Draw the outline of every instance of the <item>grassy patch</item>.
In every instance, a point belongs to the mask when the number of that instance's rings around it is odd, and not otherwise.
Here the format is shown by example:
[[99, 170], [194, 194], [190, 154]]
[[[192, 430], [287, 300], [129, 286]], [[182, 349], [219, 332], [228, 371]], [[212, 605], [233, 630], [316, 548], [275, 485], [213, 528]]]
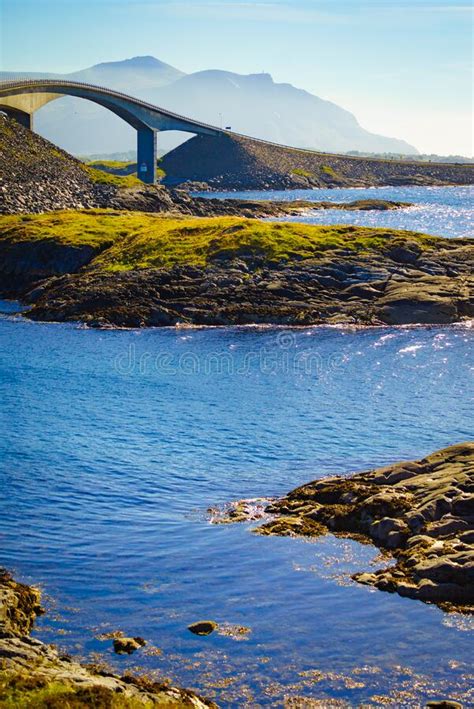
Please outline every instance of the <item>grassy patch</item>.
[[292, 174], [295, 175], [303, 177], [309, 178], [313, 177], [313, 175], [310, 171], [300, 168], [296, 168], [292, 170]]
[[154, 706], [153, 702], [126, 697], [102, 686], [83, 687], [79, 688], [62, 681], [49, 681], [40, 676], [15, 673], [5, 673], [0, 678], [0, 706], [4, 709], [80, 709], [93, 707], [97, 709], [147, 709]]
[[321, 165], [321, 172], [322, 172], [327, 176], [332, 178], [333, 179], [341, 179], [341, 177], [334, 169], [329, 166], [325, 165]]
[[91, 167], [85, 164], [83, 168], [89, 177], [94, 183], [101, 184], [107, 184], [119, 187], [137, 187], [143, 184], [138, 178], [136, 174], [122, 175], [115, 174]]
[[8, 215], [0, 217], [0, 244], [3, 238], [15, 242], [33, 242], [43, 240], [51, 240], [63, 245], [74, 246], [91, 246], [95, 248], [103, 248], [110, 245], [116, 240], [128, 235], [141, 227], [143, 214], [131, 212], [123, 213], [106, 210], [83, 210], [75, 211], [53, 212], [35, 215]]
[[136, 172], [136, 162], [132, 161], [104, 160], [96, 160], [92, 161], [87, 161], [87, 165], [94, 168], [102, 170], [124, 175]]
[[[87, 163], [86, 167], [94, 171], [93, 178], [95, 182], [100, 182], [104, 183], [131, 186], [138, 184], [142, 184], [137, 175], [137, 163], [132, 161], [96, 160]], [[115, 176], [123, 178], [132, 178], [133, 185], [128, 179], [126, 183], [110, 180], [109, 177], [115, 177]], [[159, 181], [165, 176], [164, 170], [157, 166], [156, 169], [156, 176]], [[99, 171], [99, 175], [95, 174]]]
[[175, 264], [203, 265], [220, 258], [262, 256], [270, 262], [312, 259], [321, 257], [332, 251], [381, 252], [397, 243], [416, 242], [423, 250], [433, 248], [444, 239], [412, 232], [350, 226], [318, 226], [288, 222], [278, 223], [235, 217], [175, 217], [139, 212], [121, 212], [110, 210], [82, 210], [57, 212], [38, 215], [11, 215], [0, 217], [0, 238], [15, 242], [32, 242], [49, 238], [59, 244], [78, 246], [89, 245], [102, 251], [91, 264], [108, 271], [155, 267], [169, 267]]

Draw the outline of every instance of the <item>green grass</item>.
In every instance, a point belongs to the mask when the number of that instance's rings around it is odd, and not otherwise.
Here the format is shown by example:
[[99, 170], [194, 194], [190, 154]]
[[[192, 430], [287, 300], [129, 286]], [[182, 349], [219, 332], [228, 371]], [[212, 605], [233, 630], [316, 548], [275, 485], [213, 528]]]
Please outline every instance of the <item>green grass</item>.
[[[96, 182], [100, 182], [104, 184], [114, 184], [126, 186], [134, 186], [142, 184], [137, 175], [137, 163], [132, 161], [97, 160], [88, 162], [85, 167], [93, 171], [92, 178]], [[157, 166], [156, 171], [156, 176], [159, 181], [165, 176], [165, 172], [161, 168]], [[123, 180], [115, 182], [114, 177], [125, 178], [125, 183]]]
[[82, 210], [80, 211], [63, 211], [32, 215], [14, 215], [0, 216], [0, 241], [6, 238], [15, 242], [32, 242], [42, 240], [53, 240], [58, 243], [70, 246], [91, 246], [95, 248], [103, 248], [139, 229], [143, 222], [143, 213], [127, 212], [123, 213], [110, 210]]
[[143, 185], [143, 184], [135, 174], [123, 175], [119, 175], [103, 171], [103, 170], [96, 169], [87, 165], [84, 165], [84, 169], [92, 181], [98, 184], [107, 184], [114, 185], [118, 187], [137, 187]]
[[167, 267], [177, 264], [192, 264], [202, 266], [215, 259], [259, 255], [272, 262], [313, 259], [341, 250], [359, 252], [381, 252], [394, 245], [408, 241], [418, 243], [423, 250], [435, 247], [442, 239], [412, 232], [350, 226], [317, 226], [290, 222], [278, 223], [235, 217], [180, 217], [138, 212], [121, 212], [110, 210], [58, 211], [39, 215], [11, 215], [0, 217], [0, 240], [5, 239], [15, 242], [31, 242], [50, 239], [57, 243], [72, 246], [92, 246], [101, 252], [91, 264], [107, 271], [129, 270], [134, 268]]
[[92, 167], [105, 170], [116, 171], [122, 174], [128, 174], [136, 172], [136, 162], [132, 161], [104, 160], [95, 160], [91, 161], [87, 161], [87, 164]]

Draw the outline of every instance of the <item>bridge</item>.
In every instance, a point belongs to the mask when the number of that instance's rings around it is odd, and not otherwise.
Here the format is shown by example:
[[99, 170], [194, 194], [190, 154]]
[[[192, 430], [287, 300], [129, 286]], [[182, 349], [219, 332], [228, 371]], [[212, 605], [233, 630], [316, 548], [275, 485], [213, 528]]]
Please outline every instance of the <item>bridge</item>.
[[151, 184], [156, 183], [157, 144], [156, 137], [158, 131], [176, 130], [214, 136], [219, 136], [229, 131], [179, 115], [141, 100], [113, 90], [84, 83], [58, 80], [40, 79], [38, 80], [17, 80], [0, 82], [0, 110], [29, 129], [33, 129], [33, 114], [44, 105], [65, 95], [86, 99], [98, 104], [110, 110], [137, 130], [137, 175], [143, 182]]

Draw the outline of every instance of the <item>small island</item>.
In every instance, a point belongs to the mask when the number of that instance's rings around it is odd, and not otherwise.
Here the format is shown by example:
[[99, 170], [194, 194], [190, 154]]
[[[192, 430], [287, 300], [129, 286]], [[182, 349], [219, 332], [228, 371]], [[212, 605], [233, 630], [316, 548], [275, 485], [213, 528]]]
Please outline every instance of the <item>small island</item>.
[[413, 232], [351, 226], [317, 226], [286, 222], [270, 222], [239, 217], [191, 217], [105, 210], [66, 211], [42, 214], [4, 216], [0, 225], [1, 294], [5, 297], [16, 297], [31, 306], [26, 315], [35, 320], [80, 321], [96, 327], [143, 327], [147, 326], [272, 324], [298, 326], [326, 324], [374, 325], [441, 324], [458, 322], [474, 316], [474, 240], [435, 237]]

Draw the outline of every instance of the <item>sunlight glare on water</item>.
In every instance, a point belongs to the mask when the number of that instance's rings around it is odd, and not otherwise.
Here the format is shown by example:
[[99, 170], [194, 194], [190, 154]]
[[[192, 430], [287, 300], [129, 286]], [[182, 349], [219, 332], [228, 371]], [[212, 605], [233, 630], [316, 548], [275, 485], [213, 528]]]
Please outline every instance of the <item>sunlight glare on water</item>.
[[466, 237], [474, 235], [474, 190], [473, 186], [447, 187], [413, 187], [350, 188], [321, 189], [280, 191], [216, 192], [197, 193], [203, 197], [292, 201], [296, 200], [346, 202], [358, 200], [373, 199], [407, 202], [414, 206], [390, 211], [381, 211], [313, 210], [293, 216], [285, 217], [278, 217], [278, 221], [294, 221], [312, 224], [352, 224], [362, 226], [412, 230], [447, 237]]

